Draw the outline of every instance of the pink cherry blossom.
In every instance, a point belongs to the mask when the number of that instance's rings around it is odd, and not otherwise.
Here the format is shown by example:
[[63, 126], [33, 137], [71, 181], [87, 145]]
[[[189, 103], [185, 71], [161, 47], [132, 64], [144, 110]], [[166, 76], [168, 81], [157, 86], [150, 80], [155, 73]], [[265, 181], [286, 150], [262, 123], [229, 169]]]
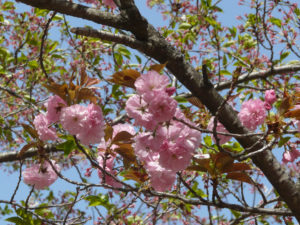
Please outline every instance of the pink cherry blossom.
[[53, 123], [58, 121], [60, 117], [61, 111], [64, 106], [66, 106], [66, 104], [64, 100], [59, 97], [60, 96], [55, 95], [50, 97], [45, 105], [47, 109], [46, 119], [47, 118], [49, 122], [49, 123]]
[[269, 103], [271, 106], [276, 100], [276, 94], [274, 90], [267, 90], [265, 93], [265, 102]]
[[[33, 186], [37, 189], [43, 189], [49, 186], [56, 181], [57, 177], [58, 177], [56, 173], [51, 166], [49, 162], [44, 162], [43, 165], [39, 164], [35, 164], [30, 167], [26, 168], [22, 173], [23, 178], [25, 183], [31, 185], [35, 185]], [[51, 161], [52, 163], [55, 168], [59, 173], [60, 169], [60, 168], [58, 164], [56, 164], [52, 159]]]
[[196, 148], [198, 148], [201, 141], [201, 133], [198, 131], [190, 128], [181, 122], [173, 121], [168, 127], [164, 127], [157, 129], [158, 132], [161, 128], [165, 134], [165, 138], [160, 148], [159, 153], [160, 155], [159, 162], [162, 167], [169, 169], [175, 172], [185, 169], [189, 164], [192, 156]]
[[102, 138], [104, 137], [104, 129], [105, 125], [103, 116], [102, 111], [100, 107], [92, 103], [87, 106], [86, 109], [87, 112], [85, 116], [80, 123], [82, 124], [83, 128], [78, 132], [76, 136], [81, 142], [82, 143], [86, 145], [91, 144], [100, 143]]
[[294, 162], [299, 156], [300, 158], [300, 154], [299, 150], [295, 149], [297, 148], [293, 148], [289, 151], [284, 152], [282, 162], [286, 164], [286, 163], [290, 162]]
[[272, 105], [270, 103], [266, 102], [264, 102], [264, 106], [267, 111], [268, 109], [268, 111], [272, 109]]
[[146, 129], [153, 130], [157, 124], [157, 121], [154, 119], [152, 114], [148, 112], [148, 107], [147, 103], [143, 100], [141, 96], [137, 95], [133, 95], [127, 100], [125, 109], [129, 117], [134, 118], [135, 120], [135, 125], [142, 126], [144, 126]]
[[113, 0], [101, 0], [103, 1], [103, 5], [104, 4], [107, 6], [114, 8], [116, 8], [116, 5]]
[[175, 93], [176, 89], [175, 87], [169, 87], [165, 89], [166, 93], [170, 96], [171, 96]]
[[[116, 173], [113, 169], [114, 165], [114, 159], [116, 158], [110, 155], [108, 155], [105, 161], [105, 156], [104, 152], [99, 152], [99, 155], [97, 159], [99, 166], [101, 166], [104, 170], [113, 175], [116, 175]], [[101, 170], [99, 168], [98, 171], [98, 175], [100, 179], [103, 179], [105, 175], [105, 183], [114, 187], [122, 187], [122, 184], [118, 182], [112, 177], [106, 174], [103, 174]], [[105, 162], [105, 169], [104, 166], [104, 160]]]
[[259, 99], [254, 99], [256, 100], [249, 100], [243, 103], [241, 109], [241, 110], [238, 115], [240, 117], [239, 118], [245, 127], [251, 130], [255, 130], [259, 124], [260, 126], [264, 121], [266, 117], [266, 111], [264, 107], [264, 102]]
[[82, 131], [84, 127], [84, 122], [86, 117], [88, 113], [87, 108], [81, 105], [78, 104], [63, 108], [62, 111], [60, 118], [60, 122], [61, 122], [63, 128], [69, 132], [70, 134], [75, 135]]
[[135, 153], [139, 160], [146, 162], [154, 153], [155, 152], [159, 152], [162, 144], [165, 137], [163, 137], [165, 136], [160, 134], [161, 129], [159, 129], [156, 133], [155, 131], [155, 135], [151, 132], [146, 132], [140, 133], [134, 138], [135, 142], [134, 149]]
[[163, 75], [161, 75], [155, 71], [151, 70], [146, 74], [141, 75], [135, 82], [135, 84], [136, 90], [139, 95], [141, 95], [150, 91], [165, 91], [165, 90], [169, 83], [169, 80], [167, 76]]
[[144, 100], [149, 103], [149, 111], [153, 116], [157, 122], [164, 122], [170, 120], [174, 115], [176, 110], [177, 104], [178, 103], [165, 92], [163, 91], [153, 91], [145, 94], [143, 97]]
[[42, 141], [53, 140], [53, 141], [57, 139], [58, 139], [58, 137], [54, 128], [50, 127], [50, 128], [48, 127], [50, 123], [49, 122], [46, 117], [46, 115], [42, 114], [37, 115], [34, 120], [33, 122], [34, 126], [38, 133], [39, 137]]
[[149, 159], [145, 165], [146, 170], [150, 176], [150, 182], [152, 187], [157, 191], [163, 191], [170, 190], [176, 178], [176, 173], [170, 170], [164, 168], [159, 165], [158, 161], [159, 155], [157, 153], [152, 156], [152, 159]]
[[184, 141], [181, 139], [174, 143], [166, 141], [165, 141], [161, 147], [161, 149], [159, 161], [160, 165], [165, 168], [174, 172], [177, 172], [186, 169], [186, 168], [189, 164], [192, 157], [192, 152], [187, 149], [182, 147], [180, 143], [180, 141]]
[[[216, 136], [219, 138], [219, 144], [223, 144], [227, 142], [231, 139], [231, 136], [219, 135]], [[217, 122], [216, 130], [217, 132], [221, 132], [225, 133], [228, 132], [224, 126], [219, 122]], [[213, 131], [214, 123], [214, 117], [211, 117], [211, 118], [208, 124], [207, 129]], [[216, 141], [213, 134], [211, 136], [214, 141], [215, 143]]]

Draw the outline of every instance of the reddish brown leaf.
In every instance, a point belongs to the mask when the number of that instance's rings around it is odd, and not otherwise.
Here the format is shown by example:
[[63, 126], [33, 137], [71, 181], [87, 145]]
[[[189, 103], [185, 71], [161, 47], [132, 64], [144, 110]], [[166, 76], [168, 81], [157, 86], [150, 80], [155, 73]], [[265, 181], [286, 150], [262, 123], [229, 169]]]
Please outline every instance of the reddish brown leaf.
[[155, 64], [150, 66], [149, 70], [153, 70], [159, 73], [164, 69], [167, 63], [167, 62], [163, 64]]
[[113, 82], [113, 83], [129, 87], [134, 88], [134, 83], [136, 80], [140, 75], [140, 73], [138, 71], [130, 69], [125, 70], [121, 71], [120, 71], [112, 75], [112, 79], [108, 79], [108, 81]]
[[131, 141], [131, 138], [134, 136], [130, 134], [130, 133], [126, 131], [122, 131], [118, 133], [117, 133], [115, 137], [113, 139], [112, 143], [116, 143], [117, 144], [119, 142], [127, 142], [127, 143]]
[[82, 86], [88, 81], [88, 77], [85, 69], [85, 66], [81, 66], [80, 71], [80, 86]]
[[186, 170], [192, 171], [207, 172], [208, 172], [208, 170], [205, 166], [201, 165], [191, 165], [187, 167]]
[[112, 139], [113, 129], [110, 125], [107, 124], [105, 130], [104, 131], [105, 135], [104, 138], [107, 143], [109, 139]]
[[234, 160], [229, 154], [222, 152], [220, 152], [216, 154], [212, 154], [211, 157], [212, 158], [216, 168], [221, 172], [225, 169], [228, 168], [233, 164]]
[[300, 120], [300, 108], [296, 109], [294, 109], [294, 107], [283, 115], [286, 117], [290, 117], [295, 118], [298, 120]]
[[287, 96], [283, 98], [281, 103], [279, 107], [279, 113], [282, 115], [288, 111], [291, 107], [293, 104], [292, 96], [291, 98], [288, 94]]
[[210, 164], [211, 160], [210, 158], [199, 159], [197, 158], [193, 158], [193, 159], [197, 164], [196, 163], [195, 167], [193, 166], [192, 165], [190, 169], [196, 169], [194, 170], [205, 172], [210, 172], [208, 173], [213, 174], [213, 171]]
[[245, 163], [234, 163], [221, 171], [224, 173], [232, 172], [241, 171], [250, 170], [252, 169], [250, 165]]
[[29, 134], [30, 134], [31, 137], [37, 139], [39, 138], [38, 134], [36, 130], [30, 126], [26, 124], [21, 124], [24, 130]]
[[33, 147], [37, 146], [38, 144], [34, 142], [30, 142], [32, 143], [29, 143], [23, 146], [22, 148], [18, 153], [17, 157], [21, 158], [26, 151]]
[[235, 180], [248, 183], [251, 184], [253, 184], [252, 180], [246, 173], [238, 172], [235, 172], [227, 174], [226, 178], [229, 179]]
[[96, 78], [92, 78], [88, 77], [87, 79], [86, 86], [91, 86], [99, 83], [100, 81], [100, 80]]
[[93, 103], [96, 104], [97, 104], [98, 97], [95, 95], [93, 91], [88, 88], [81, 88], [78, 94], [78, 99], [77, 99], [79, 103], [82, 100], [88, 100]]
[[133, 146], [132, 148], [131, 144], [121, 144], [118, 146], [119, 147], [113, 150], [122, 156], [122, 157], [127, 159], [127, 160], [131, 162], [135, 162], [136, 161], [136, 157], [134, 153]]
[[61, 84], [63, 85], [57, 84], [54, 82], [49, 83], [51, 84], [44, 84], [42, 85], [48, 89], [48, 91], [49, 91], [57, 95], [66, 101], [67, 101], [68, 87], [68, 85], [66, 84]]
[[145, 171], [141, 170], [137, 170], [131, 169], [129, 170], [124, 172], [122, 176], [128, 179], [134, 180], [138, 182], [139, 183], [144, 183], [148, 178], [148, 176]]

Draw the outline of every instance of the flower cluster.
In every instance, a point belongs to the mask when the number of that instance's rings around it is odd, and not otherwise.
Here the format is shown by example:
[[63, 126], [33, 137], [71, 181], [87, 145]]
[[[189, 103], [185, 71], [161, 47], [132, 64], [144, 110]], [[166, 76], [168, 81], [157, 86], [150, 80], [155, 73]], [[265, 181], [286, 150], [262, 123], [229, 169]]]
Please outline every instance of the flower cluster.
[[126, 110], [129, 116], [135, 119], [135, 125], [142, 126], [149, 130], [154, 130], [159, 123], [167, 121], [171, 119], [174, 115], [177, 107], [177, 103], [174, 99], [170, 97], [170, 93], [167, 87], [169, 83], [167, 77], [159, 74], [154, 71], [150, 71], [146, 74], [141, 76], [135, 81], [135, 86], [138, 93], [129, 98], [126, 104], [125, 110]]
[[288, 151], [286, 151], [283, 153], [283, 157], [282, 162], [286, 164], [289, 162], [294, 162], [299, 156], [300, 158], [300, 154], [299, 150], [296, 149], [296, 145], [291, 145], [291, 149]]
[[266, 112], [264, 104], [264, 102], [259, 99], [253, 99], [255, 100], [251, 100], [245, 101], [242, 105], [241, 110], [238, 115], [239, 118], [243, 125], [250, 130], [254, 131], [259, 125], [263, 124], [264, 121], [266, 117]]
[[274, 90], [267, 90], [265, 93], [265, 108], [266, 110], [270, 110], [272, 108], [272, 104], [276, 101], [276, 94]]
[[[57, 177], [56, 173], [53, 169], [49, 162], [45, 162], [42, 164], [35, 164], [30, 167], [26, 168], [22, 173], [23, 178], [25, 183], [31, 185], [35, 185], [33, 186], [37, 189], [43, 189], [49, 186], [56, 181]], [[51, 161], [53, 165], [58, 172], [60, 171], [60, 167], [53, 161]]]
[[58, 138], [56, 132], [54, 128], [50, 127], [51, 123], [61, 122], [63, 128], [71, 134], [74, 135], [85, 145], [99, 143], [104, 135], [104, 121], [102, 111], [100, 107], [94, 104], [90, 104], [86, 106], [78, 105], [78, 104], [67, 107], [65, 102], [60, 97], [56, 96], [50, 97], [45, 106], [47, 107], [47, 113], [36, 116], [33, 123], [36, 129], [41, 140], [45, 141], [48, 140], [55, 140]]
[[125, 108], [129, 116], [135, 119], [136, 125], [145, 127], [147, 131], [139, 133], [135, 138], [135, 144], [134, 148], [136, 156], [143, 164], [150, 176], [151, 186], [158, 191], [163, 191], [171, 188], [175, 180], [176, 172], [183, 170], [188, 166], [195, 150], [199, 146], [201, 139], [201, 133], [181, 122], [173, 120], [173, 116], [189, 124], [194, 125], [187, 120], [177, 107], [177, 102], [169, 96], [174, 93], [175, 88], [168, 88], [169, 82], [167, 77], [154, 71], [149, 71], [148, 73], [139, 77], [135, 83], [137, 94], [128, 99]]

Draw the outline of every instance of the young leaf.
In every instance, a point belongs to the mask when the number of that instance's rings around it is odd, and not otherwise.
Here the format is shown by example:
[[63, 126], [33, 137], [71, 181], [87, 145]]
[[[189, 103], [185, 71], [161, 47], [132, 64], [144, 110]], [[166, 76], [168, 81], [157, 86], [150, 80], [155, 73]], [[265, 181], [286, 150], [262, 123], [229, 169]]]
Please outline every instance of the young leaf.
[[243, 163], [233, 163], [232, 165], [226, 168], [224, 168], [222, 172], [225, 173], [240, 171], [251, 170], [251, 166], [249, 164]]
[[134, 180], [138, 182], [139, 183], [144, 183], [148, 178], [148, 177], [147, 173], [143, 170], [129, 169], [131, 170], [126, 171], [122, 173], [122, 176], [128, 179]]
[[105, 135], [104, 138], [106, 142], [110, 139], [112, 139], [113, 132], [113, 128], [108, 124], [107, 123], [105, 130], [104, 131]]
[[33, 142], [29, 143], [23, 146], [22, 148], [18, 153], [18, 157], [21, 158], [26, 151], [33, 147], [37, 146], [37, 143], [36, 142]]
[[167, 62], [163, 64], [155, 64], [150, 66], [149, 70], [153, 70], [159, 73], [164, 69], [167, 63]]
[[116, 84], [122, 85], [128, 87], [134, 88], [134, 83], [136, 80], [140, 75], [140, 74], [138, 71], [130, 69], [126, 69], [128, 70], [119, 71], [112, 75], [112, 79], [109, 79], [107, 80]]
[[126, 131], [122, 131], [118, 133], [117, 133], [115, 137], [113, 138], [112, 143], [118, 144], [116, 143], [119, 142], [127, 142], [127, 143], [131, 141], [131, 138], [134, 136], [130, 134], [130, 133]]
[[235, 172], [227, 174], [226, 178], [229, 179], [235, 180], [248, 183], [251, 184], [253, 184], [253, 182], [251, 178], [245, 173], [239, 172]]
[[31, 137], [37, 139], [39, 138], [38, 134], [36, 130], [30, 126], [26, 124], [21, 124], [23, 128], [26, 132], [30, 134]]
[[119, 154], [124, 158], [130, 162], [134, 162], [136, 161], [136, 157], [134, 153], [133, 146], [132, 148], [131, 144], [121, 144], [118, 146], [119, 147], [113, 150], [115, 151]]
[[97, 104], [97, 102], [98, 98], [91, 89], [87, 88], [81, 88], [78, 94], [78, 98], [77, 99], [79, 103], [82, 100], [88, 100], [93, 103], [96, 104]]

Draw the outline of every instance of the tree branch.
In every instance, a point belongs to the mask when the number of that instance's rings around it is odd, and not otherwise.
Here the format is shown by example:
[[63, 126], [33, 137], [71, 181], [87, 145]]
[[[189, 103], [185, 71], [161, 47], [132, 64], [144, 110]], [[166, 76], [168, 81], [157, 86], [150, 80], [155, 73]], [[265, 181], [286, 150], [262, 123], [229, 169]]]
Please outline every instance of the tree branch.
[[71, 1], [61, 0], [18, 0], [21, 2], [28, 5], [42, 9], [46, 9], [58, 12], [64, 14], [88, 20], [100, 24], [111, 26], [120, 29], [126, 29], [125, 23], [126, 21], [120, 15], [116, 15], [85, 6], [80, 4], [72, 3]]
[[76, 28], [71, 28], [70, 31], [75, 34], [80, 35], [102, 39], [108, 41], [117, 42], [115, 43], [123, 44], [134, 49], [138, 49], [136, 50], [143, 49], [145, 44], [145, 43], [140, 41], [135, 38], [131, 37], [127, 35], [119, 34], [114, 34], [106, 31], [98, 30], [93, 29], [88, 27], [80, 28], [82, 27], [74, 27]]
[[[239, 77], [237, 81], [237, 83], [241, 83], [257, 79], [264, 79], [270, 76], [273, 76], [279, 74], [283, 74], [287, 73], [296, 72], [300, 71], [300, 64], [296, 64], [294, 65], [287, 65], [275, 67], [272, 69], [265, 70], [261, 71], [253, 72], [249, 74], [244, 74]], [[227, 82], [222, 82], [216, 87], [216, 90], [222, 90], [228, 88], [229, 88], [232, 82], [230, 81], [225, 81]]]
[[[9, 152], [1, 153], [0, 156], [0, 163], [17, 161], [23, 159], [30, 158], [34, 156], [36, 156], [40, 153], [38, 153], [38, 149], [34, 148], [28, 149], [25, 153], [20, 156], [18, 151]], [[63, 152], [63, 150], [55, 148], [56, 147], [50, 146], [45, 146], [44, 149], [46, 153], [55, 152]]]

